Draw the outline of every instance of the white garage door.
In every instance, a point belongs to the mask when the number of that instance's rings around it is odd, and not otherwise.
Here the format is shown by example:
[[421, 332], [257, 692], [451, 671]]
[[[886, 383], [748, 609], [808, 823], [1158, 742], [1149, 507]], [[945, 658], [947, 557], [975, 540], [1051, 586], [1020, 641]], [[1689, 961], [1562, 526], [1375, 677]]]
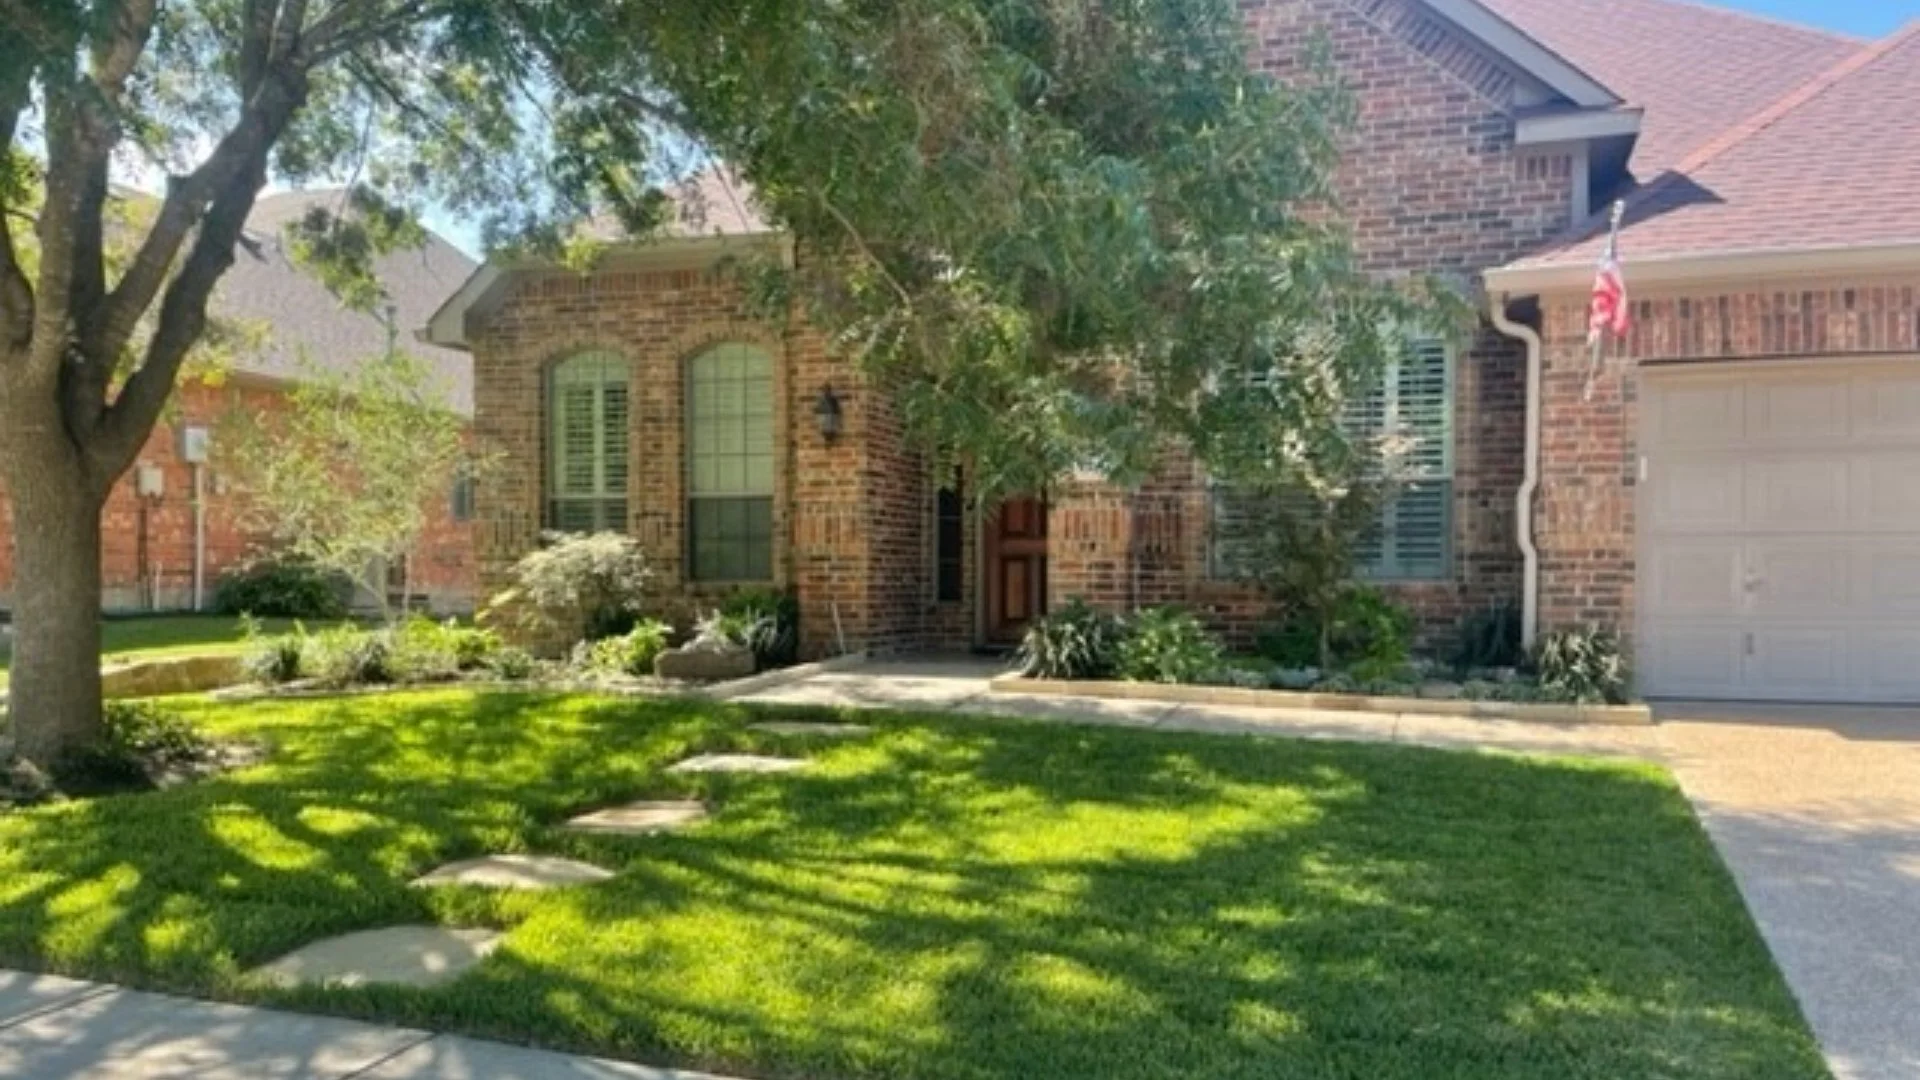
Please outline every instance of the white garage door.
[[1732, 371], [1647, 372], [1640, 425], [1646, 470], [1639, 508], [1640, 679], [1649, 695], [1792, 701], [1920, 702], [1920, 362], [1870, 363], [1830, 360]]

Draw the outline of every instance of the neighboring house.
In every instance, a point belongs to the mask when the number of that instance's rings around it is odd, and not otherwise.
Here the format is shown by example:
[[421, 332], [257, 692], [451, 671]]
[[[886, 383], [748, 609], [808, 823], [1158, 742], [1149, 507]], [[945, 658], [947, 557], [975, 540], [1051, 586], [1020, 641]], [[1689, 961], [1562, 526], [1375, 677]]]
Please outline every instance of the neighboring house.
[[[1260, 68], [1286, 79], [1313, 36], [1325, 33], [1360, 107], [1339, 186], [1360, 252], [1371, 271], [1446, 274], [1479, 290], [1487, 321], [1467, 344], [1426, 343], [1393, 369], [1371, 410], [1412, 435], [1417, 480], [1385, 515], [1365, 572], [1418, 612], [1428, 638], [1442, 640], [1467, 613], [1502, 601], [1525, 607], [1528, 631], [1600, 623], [1629, 635], [1649, 693], [1790, 699], [1920, 700], [1920, 521], [1920, 115], [1920, 43], [1912, 32], [1873, 44], [1676, 0], [1242, 0]], [[650, 550], [669, 587], [693, 603], [744, 583], [777, 583], [797, 591], [808, 652], [1007, 644], [1049, 606], [1077, 595], [1111, 607], [1184, 603], [1243, 637], [1265, 613], [1260, 598], [1216, 564], [1216, 501], [1196, 465], [1177, 459], [1140, 489], [1077, 480], [998, 508], [976, 531], [959, 494], [910, 450], [886, 398], [862, 384], [807, 325], [754, 322], [717, 262], [742, 247], [785, 243], [736, 185], [711, 175], [701, 201], [727, 211], [619, 251], [591, 275], [524, 263], [485, 266], [430, 322], [429, 339], [474, 353], [477, 430], [510, 458], [479, 495], [481, 577], [491, 583], [549, 527], [625, 529]], [[1609, 203], [1622, 196], [1630, 206], [1623, 244], [1637, 327], [1590, 376], [1584, 313]], [[816, 422], [831, 397], [838, 430]]]
[[[211, 307], [217, 318], [259, 325], [269, 335], [262, 349], [236, 357], [234, 366], [213, 379], [186, 378], [133, 468], [114, 486], [103, 513], [103, 609], [112, 612], [191, 610], [210, 603], [221, 575], [271, 549], [265, 538], [249, 532], [240, 517], [243, 497], [213, 463], [199, 467], [201, 495], [196, 513], [195, 467], [183, 454], [183, 438], [196, 431], [217, 439], [222, 419], [235, 409], [264, 414], [285, 407], [284, 394], [307, 365], [339, 369], [381, 354], [388, 345], [388, 331], [378, 318], [344, 309], [319, 281], [290, 261], [282, 231], [319, 201], [339, 202], [338, 190], [265, 196], [257, 204], [231, 270], [222, 280]], [[428, 533], [406, 568], [391, 568], [396, 585], [405, 575], [414, 598], [447, 613], [473, 610], [476, 584], [469, 519], [472, 493], [465, 484], [435, 508]], [[473, 261], [436, 236], [422, 248], [386, 255], [375, 264], [401, 327], [417, 327], [474, 268]], [[471, 363], [463, 353], [413, 341], [404, 333], [402, 346], [431, 362], [451, 408], [471, 416]], [[12, 587], [12, 511], [0, 497], [0, 611]], [[151, 493], [141, 496], [143, 478]]]

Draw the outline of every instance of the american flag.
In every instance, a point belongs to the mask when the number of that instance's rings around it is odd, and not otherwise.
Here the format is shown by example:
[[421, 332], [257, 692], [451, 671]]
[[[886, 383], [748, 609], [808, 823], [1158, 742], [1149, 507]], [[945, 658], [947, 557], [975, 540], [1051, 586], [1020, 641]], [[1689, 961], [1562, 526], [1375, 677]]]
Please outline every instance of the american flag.
[[1609, 332], [1616, 337], [1624, 337], [1632, 325], [1624, 272], [1618, 253], [1618, 234], [1623, 207], [1616, 205], [1613, 221], [1613, 229], [1596, 275], [1591, 302], [1589, 326], [1589, 344], [1598, 347]]

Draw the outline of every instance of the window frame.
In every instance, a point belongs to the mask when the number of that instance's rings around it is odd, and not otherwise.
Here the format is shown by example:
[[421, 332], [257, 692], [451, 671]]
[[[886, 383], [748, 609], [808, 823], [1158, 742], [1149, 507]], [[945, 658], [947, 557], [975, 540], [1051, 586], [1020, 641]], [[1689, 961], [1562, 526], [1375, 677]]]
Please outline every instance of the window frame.
[[[633, 365], [623, 354], [611, 349], [594, 348], [576, 352], [550, 365], [546, 371], [543, 423], [546, 446], [542, 518], [548, 530], [575, 532], [582, 530], [563, 529], [562, 503], [589, 506], [592, 523], [585, 533], [628, 532], [632, 504], [633, 456], [632, 389]], [[592, 491], [588, 493], [563, 493], [563, 477], [572, 464], [562, 429], [563, 389], [586, 385], [592, 389], [591, 421]], [[610, 391], [617, 388], [622, 392], [619, 449], [619, 487], [613, 487], [608, 419]], [[590, 364], [595, 366], [595, 378], [572, 377], [570, 369], [585, 369]]]
[[[1379, 431], [1391, 434], [1402, 430], [1402, 417], [1412, 407], [1401, 390], [1406, 366], [1424, 350], [1438, 351], [1441, 374], [1437, 430], [1424, 434], [1409, 433], [1416, 441], [1438, 447], [1437, 461], [1426, 465], [1414, 464], [1403, 473], [1393, 497], [1381, 508], [1377, 534], [1378, 552], [1370, 559], [1363, 555], [1356, 560], [1356, 575], [1360, 580], [1382, 584], [1443, 583], [1455, 579], [1455, 490], [1457, 414], [1457, 350], [1442, 338], [1417, 338], [1408, 342], [1406, 355], [1387, 363], [1377, 392], [1383, 401]], [[1400, 542], [1402, 500], [1411, 491], [1422, 495], [1437, 492], [1439, 511], [1438, 553], [1433, 565], [1410, 565], [1393, 552]], [[1416, 461], [1421, 456], [1416, 452], [1408, 456]]]
[[[778, 531], [774, 510], [778, 494], [780, 415], [774, 354], [753, 342], [729, 341], [710, 344], [687, 358], [683, 366], [684, 382], [682, 436], [683, 502], [682, 552], [684, 581], [702, 586], [765, 585], [774, 583], [778, 576], [776, 561]], [[758, 417], [745, 406], [738, 414], [701, 414], [701, 367], [735, 351], [749, 354], [761, 367], [757, 376], [737, 379], [743, 387], [756, 379], [765, 381], [766, 413], [766, 490], [702, 492], [698, 481], [701, 463], [696, 423], [726, 420], [750, 426]], [[749, 514], [763, 503], [766, 523], [763, 553], [747, 556], [756, 563], [763, 556], [766, 573], [743, 576], [731, 572], [713, 577], [701, 571], [702, 553], [696, 520], [721, 504], [751, 504]], [[762, 456], [745, 448], [727, 453], [751, 459]], [[759, 539], [749, 531], [743, 542], [750, 545]], [[743, 436], [753, 434], [743, 428]]]
[[[1442, 378], [1437, 430], [1413, 437], [1438, 448], [1437, 460], [1407, 470], [1394, 496], [1381, 510], [1375, 538], [1362, 543], [1377, 546], [1378, 553], [1369, 558], [1363, 551], [1355, 559], [1355, 579], [1383, 585], [1445, 583], [1456, 578], [1456, 493], [1458, 349], [1441, 338], [1417, 338], [1408, 342], [1408, 360], [1423, 350], [1439, 350]], [[1434, 565], [1406, 565], [1390, 557], [1396, 545], [1403, 498], [1410, 488], [1421, 494], [1438, 489], [1440, 506], [1439, 553]], [[1218, 583], [1245, 581], [1248, 575], [1231, 568], [1223, 538], [1223, 504], [1234, 497], [1233, 490], [1209, 477], [1206, 482], [1207, 513], [1206, 580]], [[1384, 367], [1379, 385], [1369, 393], [1380, 395], [1379, 433], [1395, 433], [1409, 404], [1400, 392], [1406, 360], [1395, 358]], [[1358, 429], [1364, 421], [1358, 415], [1350, 423], [1350, 430]]]

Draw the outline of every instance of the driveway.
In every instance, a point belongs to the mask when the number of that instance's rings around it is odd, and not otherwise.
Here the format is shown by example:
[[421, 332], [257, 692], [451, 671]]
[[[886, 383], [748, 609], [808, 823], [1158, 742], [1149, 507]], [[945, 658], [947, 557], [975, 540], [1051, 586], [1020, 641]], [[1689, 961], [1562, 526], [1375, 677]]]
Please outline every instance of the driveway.
[[1920, 1075], [1920, 710], [1738, 706], [1667, 706], [1659, 710], [1661, 737], [1671, 764], [1730, 868], [1840, 1080], [1909, 1080]]

